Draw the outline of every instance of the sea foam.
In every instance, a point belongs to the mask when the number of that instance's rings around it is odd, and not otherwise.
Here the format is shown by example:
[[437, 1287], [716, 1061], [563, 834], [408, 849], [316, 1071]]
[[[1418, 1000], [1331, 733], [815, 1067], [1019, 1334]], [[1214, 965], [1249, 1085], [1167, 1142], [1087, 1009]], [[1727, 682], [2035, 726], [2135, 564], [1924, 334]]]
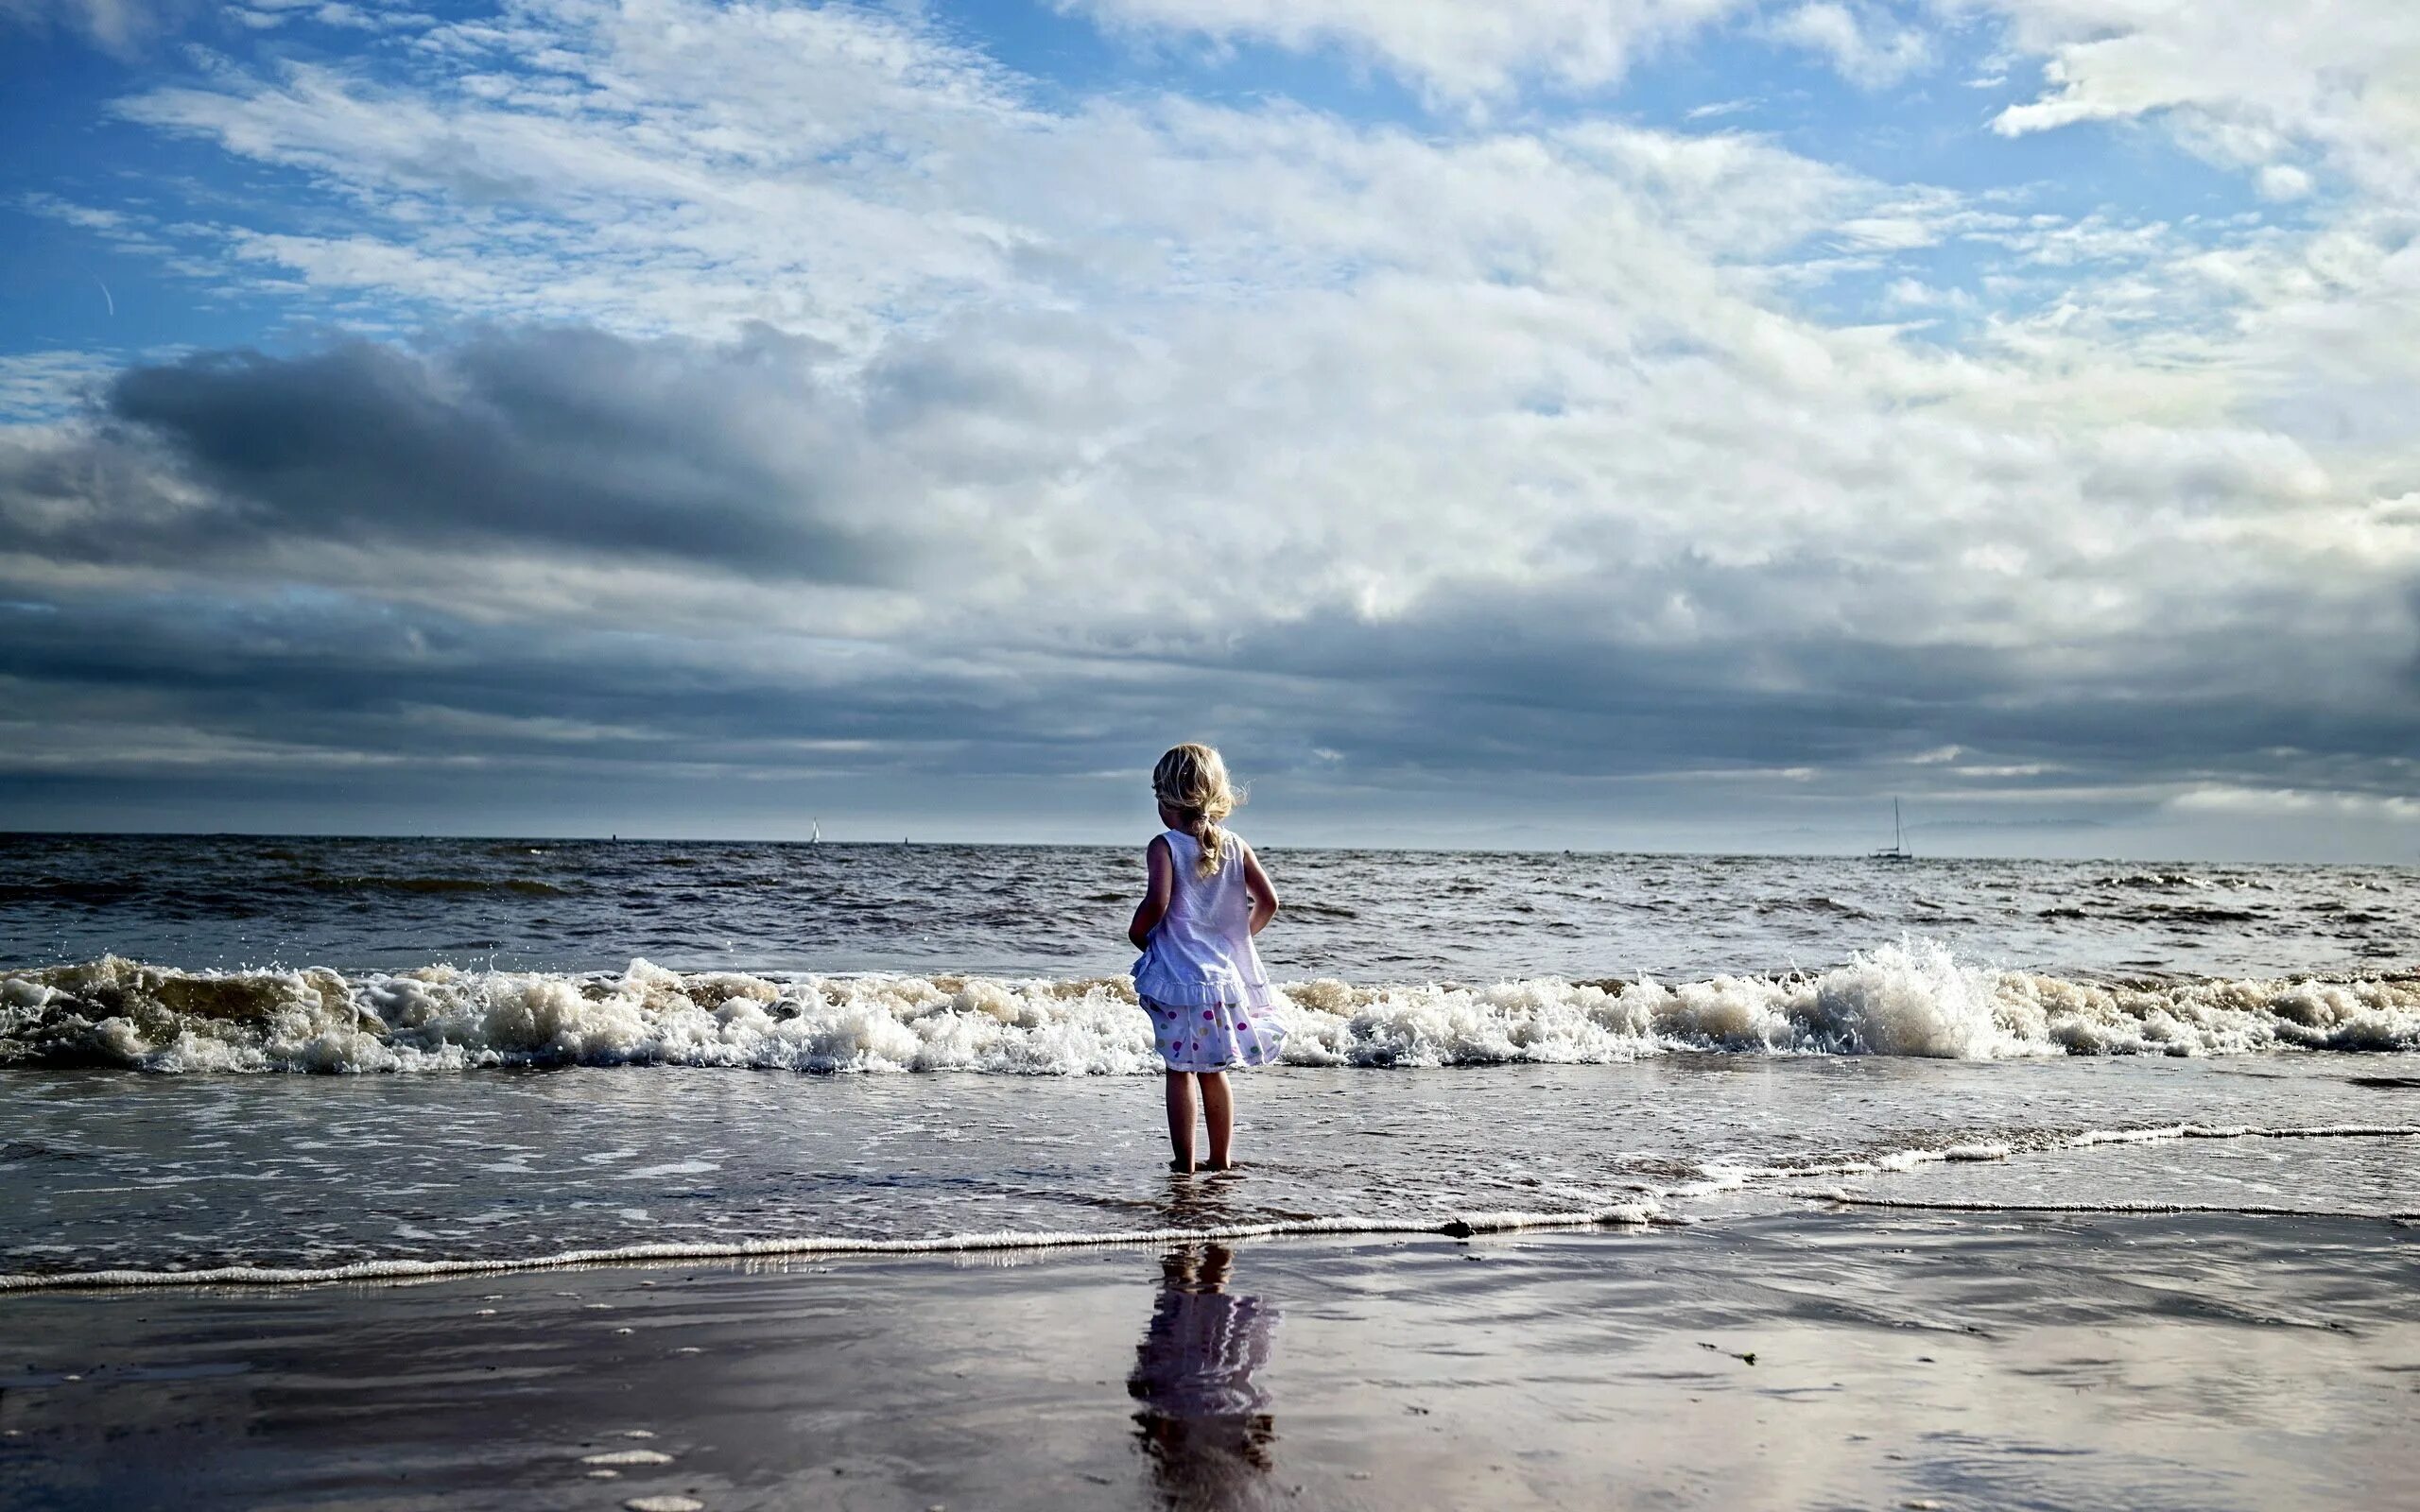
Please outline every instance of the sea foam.
[[[639, 959], [619, 974], [577, 975], [436, 967], [349, 978], [330, 969], [200, 972], [106, 956], [85, 964], [0, 971], [0, 1064], [112, 1064], [159, 1072], [431, 1072], [502, 1066], [677, 1064], [843, 1073], [948, 1071], [1046, 1075], [1132, 1074], [1157, 1069], [1149, 1025], [1125, 978], [1067, 980], [891, 975], [764, 977], [735, 973], [679, 974]], [[1546, 977], [1477, 986], [1305, 982], [1285, 987], [1286, 1059], [1293, 1064], [1410, 1068], [1502, 1063], [1606, 1063], [1677, 1052], [1902, 1056], [1978, 1060], [2069, 1054], [2236, 1054], [2286, 1049], [2358, 1051], [2420, 1050], [2420, 979], [2402, 977], [2097, 983], [1962, 964], [1937, 944], [1910, 942], [1879, 947], [1824, 972], [1715, 977], [1696, 982], [1580, 982]]]
[[387, 1260], [312, 1267], [238, 1264], [182, 1270], [133, 1268], [82, 1272], [0, 1274], [0, 1292], [205, 1285], [295, 1285], [373, 1280], [414, 1280], [604, 1264], [688, 1260], [735, 1260], [838, 1256], [970, 1255], [1288, 1237], [1434, 1235], [1462, 1238], [1539, 1230], [1651, 1225], [1667, 1220], [1653, 1202], [1626, 1202], [1586, 1210], [1477, 1212], [1424, 1220], [1336, 1216], [1108, 1231], [1001, 1231], [899, 1239], [801, 1237], [698, 1243], [654, 1243], [515, 1256]]

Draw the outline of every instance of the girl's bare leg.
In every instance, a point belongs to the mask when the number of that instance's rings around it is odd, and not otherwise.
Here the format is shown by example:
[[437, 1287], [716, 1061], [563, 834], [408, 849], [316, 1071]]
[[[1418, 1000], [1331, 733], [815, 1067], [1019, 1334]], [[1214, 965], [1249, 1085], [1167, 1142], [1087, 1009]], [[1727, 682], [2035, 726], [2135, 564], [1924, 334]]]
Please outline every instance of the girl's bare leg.
[[1209, 1132], [1209, 1168], [1215, 1170], [1225, 1170], [1232, 1164], [1233, 1107], [1228, 1080], [1222, 1072], [1199, 1073], [1202, 1103]]
[[[1196, 1115], [1196, 1101], [1194, 1091], [1194, 1074], [1169, 1070], [1165, 1076], [1167, 1114], [1172, 1150], [1171, 1169], [1180, 1173], [1190, 1173], [1194, 1168], [1194, 1126]], [[1221, 1148], [1214, 1137], [1214, 1150]]]

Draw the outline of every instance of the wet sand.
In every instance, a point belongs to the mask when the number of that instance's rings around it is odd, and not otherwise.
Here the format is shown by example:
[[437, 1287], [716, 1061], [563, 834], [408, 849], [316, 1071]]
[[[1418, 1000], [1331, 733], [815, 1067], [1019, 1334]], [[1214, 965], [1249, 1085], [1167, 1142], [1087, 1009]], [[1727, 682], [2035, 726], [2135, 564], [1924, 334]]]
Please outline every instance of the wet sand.
[[1665, 1228], [1453, 1239], [1286, 1240], [1017, 1256], [560, 1270], [408, 1283], [20, 1295], [0, 1298], [0, 1503], [14, 1508], [190, 1507], [707, 1508], [2106, 1507], [2110, 1508], [2420, 1507], [2420, 1229], [2386, 1223], [2197, 1215], [2067, 1218], [1820, 1211]]

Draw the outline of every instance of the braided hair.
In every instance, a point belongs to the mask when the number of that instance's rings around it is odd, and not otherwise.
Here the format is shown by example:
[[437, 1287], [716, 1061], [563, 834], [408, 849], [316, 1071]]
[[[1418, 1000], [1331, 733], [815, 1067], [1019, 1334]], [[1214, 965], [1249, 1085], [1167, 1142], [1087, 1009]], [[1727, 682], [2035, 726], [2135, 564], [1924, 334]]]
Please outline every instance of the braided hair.
[[1201, 848], [1196, 876], [1205, 879], [1217, 874], [1224, 865], [1229, 838], [1219, 824], [1240, 802], [1219, 750], [1205, 745], [1187, 743], [1167, 749], [1154, 767], [1152, 784], [1156, 799], [1184, 816], [1185, 831], [1195, 836]]

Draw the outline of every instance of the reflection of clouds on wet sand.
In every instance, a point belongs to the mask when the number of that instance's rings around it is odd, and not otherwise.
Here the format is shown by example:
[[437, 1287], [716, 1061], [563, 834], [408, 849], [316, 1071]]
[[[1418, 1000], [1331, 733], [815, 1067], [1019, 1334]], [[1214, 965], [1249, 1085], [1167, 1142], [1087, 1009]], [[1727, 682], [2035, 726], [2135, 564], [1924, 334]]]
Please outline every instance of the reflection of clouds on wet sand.
[[1257, 1504], [1263, 1497], [1274, 1435], [1267, 1393], [1254, 1378], [1267, 1366], [1277, 1312], [1257, 1297], [1228, 1293], [1234, 1251], [1219, 1244], [1172, 1248], [1162, 1259], [1162, 1288], [1141, 1342], [1128, 1389], [1138, 1402], [1137, 1434], [1164, 1502], [1169, 1508], [1232, 1508]]

